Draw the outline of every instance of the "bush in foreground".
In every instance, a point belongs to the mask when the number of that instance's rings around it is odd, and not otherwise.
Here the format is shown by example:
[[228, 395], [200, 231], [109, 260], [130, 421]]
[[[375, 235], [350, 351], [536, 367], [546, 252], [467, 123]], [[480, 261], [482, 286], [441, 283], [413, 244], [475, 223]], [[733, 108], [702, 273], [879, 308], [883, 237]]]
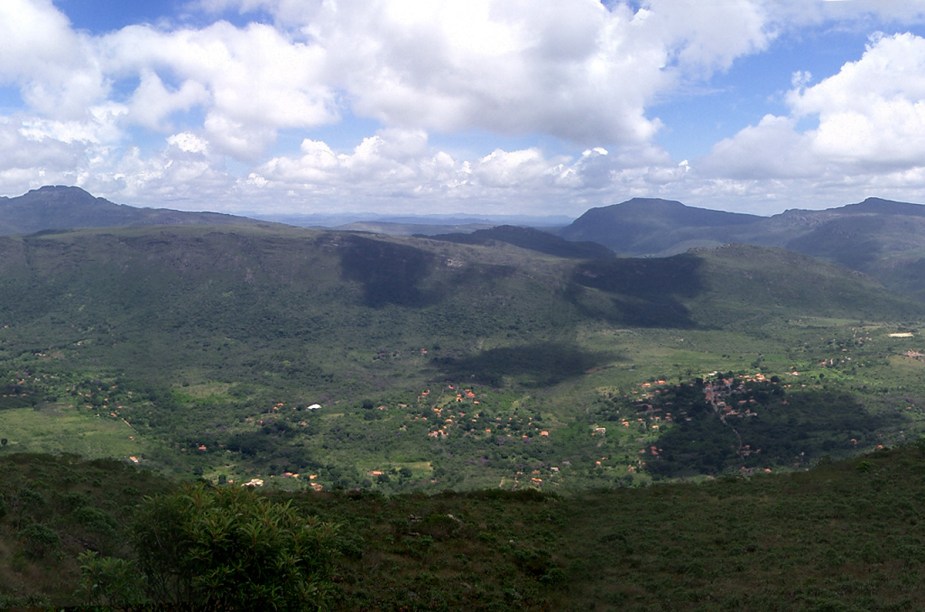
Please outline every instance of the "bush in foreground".
[[132, 536], [146, 592], [151, 601], [161, 605], [188, 606], [219, 609], [307, 609], [323, 607], [332, 595], [333, 585], [330, 579], [334, 552], [334, 526], [302, 516], [287, 503], [274, 503], [245, 488], [215, 488], [200, 484], [187, 487], [178, 492], [146, 499], [137, 513]]

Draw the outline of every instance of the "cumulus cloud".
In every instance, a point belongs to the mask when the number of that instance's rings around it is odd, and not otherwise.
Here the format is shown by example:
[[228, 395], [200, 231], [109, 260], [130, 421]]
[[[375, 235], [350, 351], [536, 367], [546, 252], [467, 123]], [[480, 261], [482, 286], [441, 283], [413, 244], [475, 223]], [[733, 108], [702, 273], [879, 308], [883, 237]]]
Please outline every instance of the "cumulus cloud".
[[128, 118], [132, 121], [146, 127], [159, 131], [165, 127], [165, 120], [175, 112], [186, 111], [195, 106], [207, 104], [209, 100], [209, 92], [203, 84], [188, 79], [177, 89], [168, 88], [157, 73], [144, 68], [141, 72], [139, 85], [131, 95], [127, 111]]
[[721, 140], [714, 146], [710, 156], [698, 165], [700, 169], [708, 174], [717, 175], [735, 179], [790, 178], [811, 176], [819, 172], [819, 162], [810, 153], [812, 139], [796, 131], [796, 122], [791, 118], [766, 114], [757, 125], [747, 127], [731, 138]]
[[107, 90], [107, 84], [94, 55], [90, 40], [72, 30], [68, 21], [53, 5], [50, 0], [7, 0], [0, 4], [0, 39], [3, 43], [0, 59], [0, 83], [18, 84], [24, 101], [37, 112], [63, 120], [75, 120], [83, 116], [86, 109], [104, 100]]
[[[14, 88], [24, 104], [0, 118], [0, 187], [15, 192], [46, 182], [73, 182], [114, 198], [147, 202], [221, 202], [229, 207], [285, 198], [293, 206], [303, 197], [362, 208], [383, 198], [446, 203], [449, 208], [473, 201], [529, 207], [568, 206], [570, 211], [631, 195], [750, 197], [819, 180], [846, 188], [861, 185], [914, 185], [921, 180], [925, 138], [925, 40], [910, 34], [872, 38], [864, 54], [835, 74], [814, 76], [801, 68], [794, 72], [784, 112], [776, 111], [721, 142], [703, 159], [679, 163], [656, 144], [663, 125], [655, 106], [731, 67], [740, 58], [766, 50], [783, 34], [808, 24], [925, 23], [924, 2], [765, 0], [652, 0], [602, 2], [598, 0], [364, 0], [190, 0], [183, 5], [188, 15], [100, 34], [75, 30], [51, 0], [3, 0], [0, 4], [0, 86]], [[364, 134], [350, 126], [334, 138], [331, 125], [362, 118]], [[454, 134], [478, 135], [479, 146], [453, 146]], [[499, 134], [506, 145], [488, 141]]]
[[3, 153], [0, 157], [0, 189], [12, 189], [14, 194], [24, 186], [28, 188], [41, 186], [51, 179], [64, 179], [67, 174], [60, 169], [72, 169], [79, 166], [83, 157], [83, 145], [55, 140], [43, 143], [24, 134], [17, 122], [0, 117], [0, 149]]
[[[278, 128], [309, 128], [335, 121], [338, 116], [335, 91], [322, 80], [324, 51], [318, 47], [292, 41], [268, 25], [252, 24], [239, 29], [226, 22], [219, 22], [200, 30], [187, 29], [165, 32], [149, 26], [132, 26], [105, 37], [100, 43], [106, 67], [115, 77], [128, 78], [139, 76], [141, 81], [131, 96], [129, 120], [151, 127], [157, 127], [174, 112], [199, 107], [204, 109], [205, 119], [202, 126], [227, 153], [241, 158], [254, 158], [275, 140]], [[164, 83], [165, 78], [179, 84], [169, 89]]]
[[[601, 3], [597, 0], [448, 0], [439, 3], [410, 0], [377, 0], [348, 4], [334, 0], [195, 0], [186, 4], [187, 10], [211, 13], [217, 20], [199, 28], [159, 20], [158, 25], [134, 25], [96, 36], [75, 30], [50, 0], [9, 0], [0, 6], [0, 34], [5, 44], [0, 63], [0, 82], [17, 86], [26, 106], [19, 117], [18, 138], [63, 148], [80, 143], [86, 148], [74, 173], [84, 181], [123, 187], [130, 196], [171, 177], [208, 176], [211, 186], [230, 181], [225, 156], [248, 167], [242, 185], [271, 184], [350, 195], [387, 184], [396, 195], [520, 193], [535, 197], [540, 189], [594, 191], [629, 181], [671, 176], [672, 162], [652, 142], [662, 123], [648, 112], [649, 104], [687, 78], [700, 78], [727, 67], [735, 58], [765, 47], [771, 37], [760, 2], [727, 2], [723, 11], [692, 2]], [[427, 132], [455, 133], [473, 130], [515, 136], [545, 134], [584, 154], [550, 154], [537, 147], [497, 148], [470, 155], [430, 147]], [[345, 114], [373, 119], [381, 128], [348, 151], [337, 151], [307, 133], [298, 156], [272, 152], [281, 131], [308, 130], [339, 122]], [[220, 19], [230, 13], [261, 18], [230, 21]], [[199, 172], [201, 164], [211, 165], [213, 172]]]
[[767, 14], [759, 2], [698, 3], [693, 0], [650, 0], [637, 10], [625, 2], [604, 4], [597, 0], [447, 0], [439, 3], [408, 0], [375, 0], [347, 5], [340, 2], [293, 2], [285, 0], [202, 0], [198, 5], [216, 11], [267, 11], [288, 31], [300, 31], [307, 43], [326, 52], [329, 81], [345, 94], [343, 100], [355, 114], [373, 118], [388, 126], [445, 131], [483, 129], [507, 134], [544, 133], [585, 145], [637, 145], [651, 140], [662, 124], [646, 112], [654, 97], [667, 93], [681, 80], [695, 74], [699, 78], [729, 66], [735, 58], [765, 48], [773, 34], [767, 27]]
[[767, 115], [756, 125], [745, 128], [733, 137], [717, 143], [701, 167], [715, 174], [737, 179], [817, 177], [881, 173], [885, 171], [904, 171], [921, 167], [925, 158], [925, 39], [911, 34], [898, 34], [892, 36], [874, 35], [860, 59], [844, 64], [838, 73], [810, 86], [806, 75], [795, 75], [793, 89], [787, 94], [788, 116]]
[[861, 59], [845, 64], [838, 73], [814, 86], [792, 90], [787, 101], [796, 117], [813, 116], [818, 118], [819, 126], [812, 136], [814, 150], [822, 157], [840, 161], [881, 164], [919, 164], [925, 151], [925, 38], [906, 33], [889, 36], [874, 36]]

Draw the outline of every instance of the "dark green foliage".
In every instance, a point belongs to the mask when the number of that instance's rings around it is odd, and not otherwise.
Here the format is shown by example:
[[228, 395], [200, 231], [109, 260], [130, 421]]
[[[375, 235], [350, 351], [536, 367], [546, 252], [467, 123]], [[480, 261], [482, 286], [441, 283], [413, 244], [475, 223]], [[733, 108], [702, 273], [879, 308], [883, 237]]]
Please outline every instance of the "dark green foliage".
[[137, 606], [146, 602], [143, 577], [139, 573], [135, 564], [130, 560], [114, 557], [105, 557], [91, 550], [79, 554], [77, 560], [80, 565], [80, 581], [77, 594], [83, 602], [92, 606], [111, 607], [122, 607]]
[[311, 518], [304, 519], [287, 503], [273, 503], [245, 488], [212, 488], [199, 485], [169, 495], [148, 499], [135, 515], [133, 539], [150, 596], [159, 603], [219, 609], [307, 609], [324, 607], [332, 589], [330, 578], [334, 537], [333, 527]]
[[686, 254], [664, 258], [643, 258], [639, 259], [619, 258], [600, 259], [580, 264], [574, 270], [573, 281], [587, 287], [591, 287], [612, 293], [635, 297], [652, 299], [665, 296], [675, 296], [694, 297], [705, 288], [701, 272], [703, 261], [694, 255]]
[[[751, 247], [728, 247], [667, 260], [565, 261], [502, 245], [493, 248], [331, 233], [169, 229], [55, 234], [0, 241], [0, 388], [8, 401], [0, 466], [0, 589], [2, 605], [52, 605], [192, 602], [212, 586], [215, 600], [277, 597], [273, 587], [244, 594], [235, 570], [209, 564], [229, 558], [275, 568], [279, 559], [228, 553], [247, 539], [225, 512], [237, 503], [235, 484], [260, 476], [275, 501], [291, 500], [296, 520], [342, 524], [341, 534], [323, 538], [330, 554], [305, 574], [340, 587], [331, 603], [344, 609], [420, 609], [769, 608], [784, 600], [806, 608], [856, 601], [859, 607], [921, 608], [922, 452], [874, 453], [853, 464], [826, 460], [916, 435], [925, 413], [917, 316], [894, 323], [858, 323], [860, 317], [917, 313], [864, 279], [789, 253]], [[232, 492], [199, 502], [184, 488], [148, 522], [133, 506], [167, 486], [129, 463], [128, 455], [148, 466], [223, 482]], [[162, 579], [146, 585], [128, 577], [140, 560], [127, 535], [137, 519], [150, 529], [171, 525], [169, 545], [160, 552]], [[730, 390], [729, 404], [745, 401], [758, 416], [719, 418], [696, 377], [719, 368], [738, 381], [760, 369], [769, 381]], [[65, 420], [77, 421], [93, 452], [121, 456], [124, 462], [13, 454], [27, 444], [53, 442]], [[715, 483], [644, 487], [661, 465], [667, 475], [721, 475]], [[781, 477], [745, 477], [764, 468], [805, 468], [816, 457], [820, 471]], [[177, 577], [192, 557], [206, 577]], [[483, 488], [488, 491], [423, 495], [403, 492]], [[656, 408], [677, 418], [654, 429]], [[47, 420], [33, 430], [16, 427], [36, 415]]]
[[[658, 477], [688, 477], [703, 474], [719, 474], [772, 466], [805, 467], [824, 456], [849, 454], [857, 447], [872, 447], [876, 433], [902, 428], [907, 422], [902, 416], [892, 413], [873, 415], [852, 395], [823, 388], [790, 390], [781, 384], [766, 380], [738, 379], [731, 374], [720, 374], [716, 378], [662, 387], [650, 394], [629, 404], [618, 401], [600, 413], [603, 420], [635, 419], [640, 416], [649, 423], [668, 428], [644, 454], [645, 468]], [[713, 402], [707, 400], [706, 391], [712, 392]]]
[[50, 607], [53, 600], [71, 605], [88, 602], [82, 595], [76, 601], [72, 598], [79, 572], [78, 555], [88, 549], [96, 551], [103, 557], [124, 557], [130, 554], [125, 530], [141, 491], [150, 494], [165, 490], [166, 481], [147, 472], [112, 460], [85, 461], [71, 455], [49, 455], [9, 453], [0, 457], [0, 498], [6, 511], [0, 515], [0, 536], [5, 545], [0, 548], [0, 589], [5, 607]]
[[[98, 553], [72, 544], [71, 528], [51, 519], [43, 528], [26, 529], [44, 550], [28, 554], [20, 537], [10, 538], [8, 517], [0, 520], [5, 535], [0, 572], [4, 607], [66, 607], [75, 605], [176, 607], [176, 593], [160, 596], [141, 570], [160, 563], [163, 584], [191, 595], [185, 601], [196, 608], [251, 609], [307, 609], [322, 602], [334, 609], [594, 609], [601, 606], [625, 609], [778, 609], [815, 610], [824, 605], [840, 609], [920, 609], [925, 603], [925, 465], [919, 444], [844, 461], [825, 461], [811, 471], [767, 476], [721, 478], [710, 482], [591, 491], [555, 496], [532, 490], [385, 496], [368, 492], [273, 494], [268, 498], [240, 488], [182, 487], [152, 498], [114, 526], [124, 539], [140, 538], [138, 556], [130, 549]], [[31, 469], [36, 497], [64, 516], [124, 495], [127, 482], [113, 464], [4, 457], [5, 474], [17, 465]], [[152, 491], [141, 472], [132, 469], [137, 495]], [[107, 464], [111, 469], [101, 488], [87, 486]], [[57, 495], [67, 479], [79, 488]], [[295, 599], [305, 576], [315, 580]], [[254, 580], [269, 580], [272, 585], [259, 589]], [[325, 525], [339, 523], [336, 534]], [[279, 579], [289, 588], [274, 589]]]
[[60, 539], [58, 535], [55, 531], [44, 525], [39, 523], [32, 523], [20, 530], [19, 536], [23, 543], [23, 549], [26, 555], [32, 558], [41, 558], [54, 551], [60, 546]]
[[[7, 453], [24, 448], [115, 455], [168, 473], [241, 483], [258, 476], [287, 489], [371, 487], [386, 493], [494, 486], [573, 490], [588, 486], [630, 486], [647, 482], [648, 473], [627, 471], [640, 446], [658, 445], [658, 432], [609, 429], [606, 438], [592, 435], [600, 397], [624, 392], [656, 374], [688, 380], [704, 370], [754, 367], [778, 374], [834, 357], [824, 337], [871, 313], [892, 316], [907, 310], [867, 281], [803, 257], [755, 247], [731, 247], [666, 259], [575, 262], [500, 244], [488, 247], [415, 239], [300, 230], [171, 228], [71, 232], [0, 240], [0, 390]], [[861, 402], [867, 410], [902, 399], [913, 407], [923, 395], [912, 368], [902, 383], [887, 369], [911, 347], [887, 342], [886, 324], [878, 324], [879, 346], [845, 345], [845, 368], [824, 371], [831, 390], [858, 396], [861, 385], [872, 383]], [[852, 317], [845, 322], [823, 322], [819, 330], [798, 327], [805, 314]], [[866, 422], [884, 435], [895, 435], [891, 421]], [[851, 436], [868, 447], [879, 440], [870, 433]], [[916, 318], [903, 319], [903, 329], [918, 330]], [[455, 396], [473, 386], [473, 397]]]

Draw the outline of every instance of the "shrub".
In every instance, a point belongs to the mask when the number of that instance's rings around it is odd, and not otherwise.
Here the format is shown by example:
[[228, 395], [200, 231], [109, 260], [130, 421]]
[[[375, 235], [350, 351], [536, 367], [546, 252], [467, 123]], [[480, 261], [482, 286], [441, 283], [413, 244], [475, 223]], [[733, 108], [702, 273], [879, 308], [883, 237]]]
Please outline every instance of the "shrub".
[[85, 551], [78, 556], [81, 574], [78, 595], [91, 606], [108, 607], [122, 607], [141, 604], [145, 602], [142, 578], [138, 575], [137, 568], [131, 561], [113, 557], [100, 556], [96, 551]]
[[60, 539], [57, 533], [45, 525], [34, 523], [29, 525], [20, 531], [20, 536], [24, 543], [24, 551], [27, 556], [31, 558], [41, 558], [46, 556], [50, 552], [58, 548], [60, 544]]
[[147, 499], [138, 512], [133, 531], [133, 538], [141, 570], [146, 575], [149, 595], [160, 604], [222, 609], [305, 609], [323, 606], [332, 593], [331, 571], [334, 547], [335, 528], [312, 517], [302, 517], [287, 503], [273, 503], [254, 492], [240, 488], [213, 488], [201, 483], [173, 494]]

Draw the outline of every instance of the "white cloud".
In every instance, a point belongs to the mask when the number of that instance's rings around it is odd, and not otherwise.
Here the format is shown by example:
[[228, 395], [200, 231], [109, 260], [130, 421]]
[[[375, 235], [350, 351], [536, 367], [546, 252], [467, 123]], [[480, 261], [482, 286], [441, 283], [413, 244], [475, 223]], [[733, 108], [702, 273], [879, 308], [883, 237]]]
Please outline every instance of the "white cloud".
[[[252, 24], [241, 30], [223, 21], [200, 30], [183, 29], [167, 33], [148, 26], [132, 26], [106, 37], [101, 43], [105, 56], [105, 65], [117, 77], [140, 76], [141, 80], [132, 97], [132, 120], [151, 127], [158, 126], [175, 111], [184, 111], [196, 106], [206, 109], [203, 126], [227, 153], [247, 159], [258, 155], [275, 140], [277, 130], [283, 128], [310, 128], [337, 120], [336, 94], [322, 79], [325, 52], [321, 48], [289, 40], [280, 32], [267, 25]], [[162, 81], [168, 78], [181, 84], [169, 90]]]
[[403, 192], [412, 197], [426, 185], [443, 185], [455, 165], [451, 157], [444, 153], [433, 151], [428, 147], [426, 134], [419, 130], [387, 129], [363, 140], [349, 153], [336, 154], [326, 143], [309, 139], [302, 141], [300, 157], [276, 157], [263, 164], [251, 178], [259, 177], [268, 182], [300, 186], [311, 191], [336, 187], [343, 195], [359, 190]]
[[879, 164], [920, 164], [925, 150], [925, 39], [911, 34], [899, 34], [892, 36], [874, 36], [861, 59], [845, 64], [838, 73], [809, 88], [800, 88], [790, 92], [789, 103], [795, 116], [818, 116], [819, 126], [813, 135], [813, 148], [821, 157], [838, 161]]
[[[25, 104], [0, 117], [0, 188], [16, 193], [45, 182], [74, 182], [113, 198], [148, 203], [222, 203], [230, 208], [279, 201], [294, 207], [309, 201], [358, 209], [440, 202], [449, 210], [486, 206], [570, 210], [636, 195], [733, 199], [763, 203], [820, 183], [833, 194], [872, 186], [886, 193], [922, 185], [925, 150], [925, 40], [910, 34], [874, 37], [863, 55], [830, 76], [794, 70], [785, 106], [715, 145], [708, 158], [680, 164], [654, 143], [662, 125], [654, 106], [730, 67], [737, 59], [766, 50], [778, 37], [811, 23], [859, 28], [925, 22], [925, 2], [786, 0], [649, 0], [603, 3], [597, 0], [193, 0], [184, 9], [200, 13], [186, 21], [131, 26], [102, 35], [76, 31], [50, 0], [0, 0], [0, 86], [14, 87]], [[363, 134], [351, 123], [338, 138], [322, 128], [355, 118], [363, 119]], [[458, 132], [479, 144], [453, 147]], [[198, 28], [204, 10], [219, 20]], [[284, 149], [282, 144], [302, 141], [298, 151]]]
[[128, 106], [129, 120], [155, 130], [162, 130], [165, 126], [165, 119], [171, 116], [175, 112], [188, 110], [195, 106], [208, 104], [209, 94], [205, 86], [197, 82], [186, 79], [178, 89], [170, 90], [156, 73], [150, 70], [142, 70], [139, 84], [131, 96]]
[[[745, 128], [733, 137], [717, 143], [701, 167], [715, 175], [745, 179], [815, 177], [825, 181], [841, 175], [878, 174], [888, 170], [904, 171], [922, 166], [925, 161], [925, 39], [909, 34], [899, 34], [892, 36], [874, 36], [860, 60], [844, 64], [838, 73], [810, 86], [804, 75], [795, 79], [795, 88], [786, 96], [791, 116], [765, 116], [758, 125]], [[800, 129], [801, 123], [817, 123], [814, 127]]]
[[732, 138], [725, 139], [716, 144], [709, 157], [697, 165], [708, 176], [720, 176], [737, 179], [782, 178], [809, 177], [821, 171], [820, 164], [810, 153], [811, 139], [795, 130], [796, 121], [788, 117], [767, 115], [755, 126], [750, 126], [742, 130]]
[[65, 120], [78, 120], [87, 108], [102, 101], [107, 93], [107, 85], [93, 54], [89, 40], [71, 29], [68, 21], [52, 4], [50, 0], [6, 0], [0, 4], [0, 38], [3, 42], [0, 54], [0, 83], [16, 84], [20, 87], [23, 99], [34, 110], [45, 115]]
[[33, 138], [16, 123], [7, 119], [0, 118], [0, 170], [58, 167], [74, 166], [82, 150], [81, 146], [59, 140], [44, 142], [40, 139]]
[[[764, 47], [770, 35], [762, 29], [762, 12], [750, 2], [714, 4], [653, 1], [638, 13], [621, 3], [608, 10], [597, 0], [451, 0], [436, 2], [372, 0], [361, 5], [326, 2], [311, 14], [311, 21], [302, 24], [310, 39], [326, 49], [331, 68], [354, 111], [389, 125], [447, 131], [477, 128], [509, 134], [544, 133], [590, 145], [609, 144], [637, 145], [651, 140], [661, 123], [646, 114], [646, 107], [656, 96], [671, 90], [678, 78], [692, 70], [700, 74], [727, 67], [735, 57]], [[263, 2], [263, 8], [282, 10], [277, 2]]]
[[765, 49], [776, 33], [770, 28], [770, 19], [762, 2], [743, 0], [730, 0], [722, 2], [705, 2], [697, 0], [650, 0], [647, 4], [647, 34], [667, 48], [675, 60], [686, 70], [704, 70], [709, 71], [728, 68], [736, 58]]
[[[604, 191], [629, 180], [665, 180], [674, 164], [651, 143], [662, 122], [646, 112], [654, 99], [671, 91], [681, 79], [725, 68], [736, 57], [764, 47], [771, 36], [763, 27], [764, 11], [755, 3], [732, 1], [722, 11], [686, 0], [682, 4], [652, 0], [637, 10], [622, 2], [606, 7], [597, 0], [444, 0], [372, 0], [358, 4], [329, 0], [195, 0], [186, 10], [271, 14], [275, 22], [236, 26], [221, 20], [204, 27], [137, 25], [99, 36], [76, 32], [50, 0], [9, 0], [0, 6], [0, 37], [5, 46], [0, 61], [0, 81], [18, 86], [27, 106], [20, 118], [20, 136], [30, 141], [88, 146], [76, 175], [111, 186], [126, 185], [126, 194], [138, 196], [140, 187], [177, 176], [178, 163], [197, 176], [227, 177], [224, 155], [234, 158], [248, 177], [293, 188], [359, 196], [363, 189], [409, 195], [438, 194], [471, 197], [505, 192], [535, 199], [542, 190]], [[472, 130], [518, 136], [545, 134], [577, 143], [585, 155], [549, 155], [537, 147], [524, 146], [465, 156], [431, 148], [427, 131], [451, 132]], [[264, 157], [283, 130], [308, 130], [339, 121], [344, 113], [375, 119], [382, 127], [349, 152], [336, 152], [306, 132], [300, 155]], [[156, 133], [132, 147], [139, 130]], [[150, 145], [167, 139], [167, 152]], [[199, 164], [209, 164], [214, 173], [200, 172]]]
[[483, 186], [498, 188], [513, 188], [542, 179], [546, 175], [550, 164], [545, 160], [540, 150], [534, 148], [508, 152], [498, 149], [480, 159], [473, 167], [471, 176]]
[[169, 136], [167, 139], [167, 143], [177, 148], [181, 151], [188, 153], [207, 153], [209, 148], [207, 142], [201, 138], [189, 132], [183, 132]]

